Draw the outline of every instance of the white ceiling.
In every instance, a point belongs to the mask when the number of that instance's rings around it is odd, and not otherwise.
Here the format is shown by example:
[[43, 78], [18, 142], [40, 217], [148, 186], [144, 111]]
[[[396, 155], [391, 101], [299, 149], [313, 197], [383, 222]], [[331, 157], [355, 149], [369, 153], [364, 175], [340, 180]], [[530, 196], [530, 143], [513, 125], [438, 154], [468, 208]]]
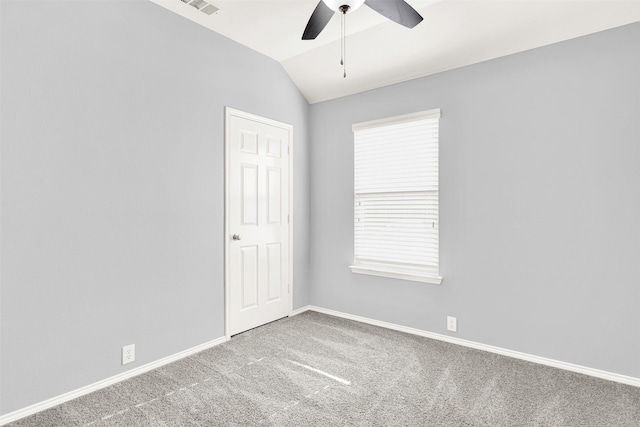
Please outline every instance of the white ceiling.
[[150, 0], [155, 3], [280, 62], [308, 101], [315, 103], [499, 57], [635, 22], [640, 21], [640, 0], [407, 0], [425, 19], [414, 28], [408, 29], [386, 19], [365, 5], [347, 15], [347, 77], [343, 78], [340, 56], [340, 17], [336, 14], [316, 40], [301, 40], [301, 36], [309, 18], [319, 0], [206, 0], [221, 10], [209, 16], [178, 0]]

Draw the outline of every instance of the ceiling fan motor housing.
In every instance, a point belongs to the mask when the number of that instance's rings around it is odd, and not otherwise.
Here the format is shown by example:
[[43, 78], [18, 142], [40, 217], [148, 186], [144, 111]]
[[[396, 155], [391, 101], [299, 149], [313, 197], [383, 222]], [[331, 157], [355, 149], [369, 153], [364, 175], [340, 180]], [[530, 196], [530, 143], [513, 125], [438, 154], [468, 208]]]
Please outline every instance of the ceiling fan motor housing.
[[355, 10], [364, 4], [365, 0], [322, 0], [327, 6], [335, 12], [342, 12], [343, 6], [347, 6], [346, 11], [353, 11]]

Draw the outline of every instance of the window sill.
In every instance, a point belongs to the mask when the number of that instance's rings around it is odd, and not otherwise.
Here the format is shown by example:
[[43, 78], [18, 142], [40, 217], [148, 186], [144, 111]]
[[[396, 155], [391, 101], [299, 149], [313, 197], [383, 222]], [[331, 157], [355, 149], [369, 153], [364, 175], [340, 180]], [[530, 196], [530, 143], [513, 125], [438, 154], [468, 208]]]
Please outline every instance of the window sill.
[[405, 272], [398, 270], [393, 271], [377, 267], [353, 265], [349, 267], [353, 273], [377, 276], [412, 281], [436, 284], [442, 284], [443, 277], [414, 272]]

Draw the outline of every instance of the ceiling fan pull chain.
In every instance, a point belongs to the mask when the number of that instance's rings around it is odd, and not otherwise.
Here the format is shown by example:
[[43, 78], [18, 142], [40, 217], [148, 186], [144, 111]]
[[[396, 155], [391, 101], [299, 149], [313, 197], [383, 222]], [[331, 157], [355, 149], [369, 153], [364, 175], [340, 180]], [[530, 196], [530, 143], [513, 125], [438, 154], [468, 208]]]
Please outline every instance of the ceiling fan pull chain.
[[341, 16], [341, 56], [340, 65], [343, 65], [344, 63], [344, 24], [345, 16], [343, 13]]
[[343, 78], [346, 78], [346, 11], [343, 15], [344, 24], [343, 27]]

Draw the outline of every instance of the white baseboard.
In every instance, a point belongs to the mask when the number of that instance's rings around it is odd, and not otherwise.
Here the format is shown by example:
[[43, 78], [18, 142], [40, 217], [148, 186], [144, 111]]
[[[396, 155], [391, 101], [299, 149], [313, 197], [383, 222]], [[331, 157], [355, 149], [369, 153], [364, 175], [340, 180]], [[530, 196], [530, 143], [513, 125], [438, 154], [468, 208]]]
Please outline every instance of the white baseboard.
[[316, 307], [309, 305], [307, 305], [305, 306], [292, 311], [290, 317], [292, 317], [307, 311], [312, 310], [318, 311], [320, 310], [316, 310]]
[[292, 315], [300, 314], [306, 311], [313, 311], [373, 325], [428, 338], [434, 339], [510, 357], [591, 376], [633, 386], [640, 387], [640, 378], [632, 377], [551, 359], [480, 343], [404, 326], [323, 308], [315, 306], [309, 305], [293, 311]]
[[207, 349], [214, 347], [227, 341], [227, 337], [222, 337], [211, 341], [163, 358], [103, 380], [97, 382], [32, 405], [16, 411], [0, 416], [0, 426], [34, 414], [106, 387], [152, 370]]

